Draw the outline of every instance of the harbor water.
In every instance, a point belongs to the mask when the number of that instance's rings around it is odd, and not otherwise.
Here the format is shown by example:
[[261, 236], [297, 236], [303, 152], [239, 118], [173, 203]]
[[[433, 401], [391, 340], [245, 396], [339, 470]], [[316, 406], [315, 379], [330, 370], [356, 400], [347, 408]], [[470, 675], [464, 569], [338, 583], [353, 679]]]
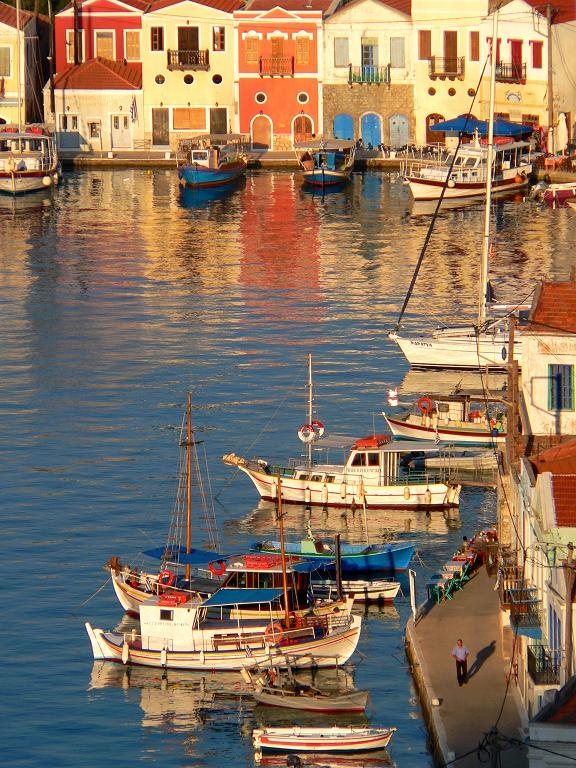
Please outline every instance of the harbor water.
[[[430, 212], [413, 204], [402, 181], [385, 173], [356, 174], [347, 189], [324, 196], [304, 191], [296, 171], [258, 171], [229, 193], [180, 192], [174, 170], [88, 170], [69, 174], [57, 192], [0, 200], [0, 254], [2, 354], [0, 438], [4, 565], [2, 707], [2, 764], [12, 767], [96, 768], [103, 765], [211, 768], [255, 765], [250, 731], [260, 723], [295, 722], [295, 717], [256, 710], [239, 674], [200, 675], [94, 664], [83, 622], [110, 629], [123, 620], [104, 565], [115, 554], [125, 561], [165, 539], [176, 490], [179, 430], [188, 391], [192, 393], [194, 427], [206, 450], [222, 551], [242, 551], [250, 541], [277, 536], [275, 506], [259, 502], [249, 480], [221, 462], [224, 453], [284, 460], [303, 452], [297, 433], [307, 414], [307, 354], [312, 353], [316, 416], [332, 432], [359, 437], [384, 430], [383, 411], [390, 386], [423, 394], [447, 382], [446, 374], [413, 374], [387, 335], [398, 316], [430, 222]], [[403, 632], [410, 610], [406, 577], [395, 606], [366, 609], [359, 649], [348, 672], [356, 687], [371, 690], [368, 716], [353, 721], [398, 728], [387, 753], [371, 765], [431, 766], [426, 730], [404, 652]], [[495, 492], [489, 487], [465, 487], [459, 513], [371, 512], [285, 508], [287, 536], [303, 536], [309, 523], [315, 532], [340, 533], [344, 540], [378, 542], [392, 531], [417, 543], [414, 565], [420, 600], [428, 577], [470, 534], [495, 520]], [[567, 279], [573, 263], [576, 243], [575, 213], [508, 198], [493, 205], [495, 247], [490, 269], [502, 298], [529, 299], [538, 279]], [[478, 203], [440, 212], [404, 322], [411, 330], [439, 320], [474, 318], [484, 207]], [[438, 638], [449, 654], [454, 637]]]

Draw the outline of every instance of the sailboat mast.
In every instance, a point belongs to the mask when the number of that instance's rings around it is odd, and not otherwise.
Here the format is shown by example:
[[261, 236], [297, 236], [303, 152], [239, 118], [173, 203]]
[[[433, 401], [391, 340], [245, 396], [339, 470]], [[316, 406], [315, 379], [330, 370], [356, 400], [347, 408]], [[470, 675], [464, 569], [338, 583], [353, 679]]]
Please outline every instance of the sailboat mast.
[[287, 571], [286, 568], [286, 558], [284, 538], [284, 526], [283, 519], [282, 498], [281, 481], [280, 476], [278, 473], [277, 482], [278, 514], [279, 520], [280, 545], [281, 551], [282, 581], [283, 586], [285, 622], [286, 626], [288, 626], [289, 613], [288, 594]]
[[[312, 370], [312, 356], [309, 352], [308, 357], [308, 401], [307, 424], [312, 426], [313, 416], [313, 393]], [[312, 445], [313, 441], [307, 442], [307, 452], [306, 457], [308, 470], [310, 470], [312, 463]]]
[[[187, 450], [186, 458], [187, 472], [186, 514], [186, 554], [189, 555], [191, 551], [191, 517], [192, 495], [192, 436], [191, 413], [191, 394], [189, 391], [187, 405], [187, 438], [186, 442]], [[191, 566], [187, 560], [185, 568], [185, 577], [189, 582], [191, 575]]]
[[20, 0], [16, 0], [16, 27], [17, 31], [16, 46], [16, 66], [17, 88], [17, 111], [18, 133], [21, 133], [22, 127], [21, 103], [22, 99], [21, 53], [22, 46], [21, 43], [21, 28], [20, 5]]
[[478, 326], [482, 326], [486, 319], [486, 306], [488, 275], [488, 263], [490, 251], [490, 230], [491, 208], [492, 176], [494, 169], [494, 122], [495, 100], [496, 66], [498, 23], [498, 8], [493, 13], [493, 27], [491, 45], [491, 68], [489, 102], [489, 114], [488, 129], [486, 196], [484, 214], [484, 230], [479, 288], [478, 319]]

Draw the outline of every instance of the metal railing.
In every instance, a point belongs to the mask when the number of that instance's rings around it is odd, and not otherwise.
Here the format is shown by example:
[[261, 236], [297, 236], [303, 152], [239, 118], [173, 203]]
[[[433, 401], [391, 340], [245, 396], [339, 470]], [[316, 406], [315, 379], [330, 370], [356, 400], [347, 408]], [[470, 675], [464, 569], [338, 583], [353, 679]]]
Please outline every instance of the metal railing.
[[209, 61], [209, 50], [167, 50], [167, 66], [169, 70], [207, 70], [210, 68]]
[[526, 79], [526, 64], [514, 63], [496, 63], [495, 79], [500, 82], [524, 82]]
[[464, 57], [440, 57], [432, 56], [429, 60], [429, 76], [431, 79], [447, 77], [450, 78], [463, 78], [465, 71], [465, 61]]
[[354, 66], [350, 64], [349, 67], [348, 84], [356, 83], [363, 84], [383, 84], [390, 85], [391, 79], [390, 64], [386, 65], [372, 65]]
[[540, 644], [528, 645], [527, 652], [527, 660], [528, 672], [532, 680], [536, 684], [559, 684], [560, 680], [560, 664], [561, 660], [559, 650], [554, 651], [547, 646]]
[[261, 57], [260, 59], [259, 66], [260, 76], [281, 76], [293, 76], [294, 72], [294, 57], [283, 56], [281, 57]]

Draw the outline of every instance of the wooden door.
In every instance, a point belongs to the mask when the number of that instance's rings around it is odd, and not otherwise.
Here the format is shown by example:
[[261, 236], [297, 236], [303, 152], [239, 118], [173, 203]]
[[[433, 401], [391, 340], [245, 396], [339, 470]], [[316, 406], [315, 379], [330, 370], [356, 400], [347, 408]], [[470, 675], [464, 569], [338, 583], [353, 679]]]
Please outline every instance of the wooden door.
[[169, 145], [169, 112], [167, 108], [152, 108], [152, 144], [155, 145], [165, 146]]
[[271, 148], [271, 124], [268, 118], [264, 116], [257, 116], [252, 123], [252, 143], [253, 147], [257, 147], [262, 149]]
[[199, 51], [199, 31], [197, 27], [178, 27], [178, 51]]
[[457, 31], [444, 31], [444, 72], [449, 73], [457, 73], [458, 69], [457, 52]]
[[210, 134], [224, 134], [228, 133], [227, 118], [227, 109], [218, 107], [219, 108], [210, 108]]
[[309, 117], [302, 115], [295, 119], [293, 127], [293, 142], [296, 143], [309, 140], [312, 136], [312, 123]]

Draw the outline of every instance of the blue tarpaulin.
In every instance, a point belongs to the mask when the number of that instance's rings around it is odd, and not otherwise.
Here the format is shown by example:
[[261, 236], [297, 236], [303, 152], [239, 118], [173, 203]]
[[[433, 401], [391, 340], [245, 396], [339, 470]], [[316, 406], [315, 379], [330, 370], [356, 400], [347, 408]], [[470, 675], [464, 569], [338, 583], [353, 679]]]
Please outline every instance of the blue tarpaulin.
[[[460, 132], [473, 133], [476, 129], [480, 135], [484, 136], [488, 135], [488, 122], [478, 120], [474, 118], [468, 118], [464, 115], [450, 120], [441, 122], [430, 127], [431, 131], [453, 132], [460, 133]], [[533, 130], [532, 126], [514, 123], [501, 119], [494, 120], [494, 136], [513, 136], [530, 134]]]
[[206, 600], [202, 605], [210, 607], [230, 606], [244, 604], [257, 604], [270, 603], [280, 598], [283, 594], [283, 588], [255, 589], [251, 589], [221, 588]]
[[176, 563], [183, 565], [207, 566], [211, 562], [216, 562], [227, 557], [214, 552], [198, 549], [192, 549], [187, 555], [184, 546], [164, 546], [145, 551], [144, 554], [155, 559], [161, 560], [164, 559], [169, 562]]

